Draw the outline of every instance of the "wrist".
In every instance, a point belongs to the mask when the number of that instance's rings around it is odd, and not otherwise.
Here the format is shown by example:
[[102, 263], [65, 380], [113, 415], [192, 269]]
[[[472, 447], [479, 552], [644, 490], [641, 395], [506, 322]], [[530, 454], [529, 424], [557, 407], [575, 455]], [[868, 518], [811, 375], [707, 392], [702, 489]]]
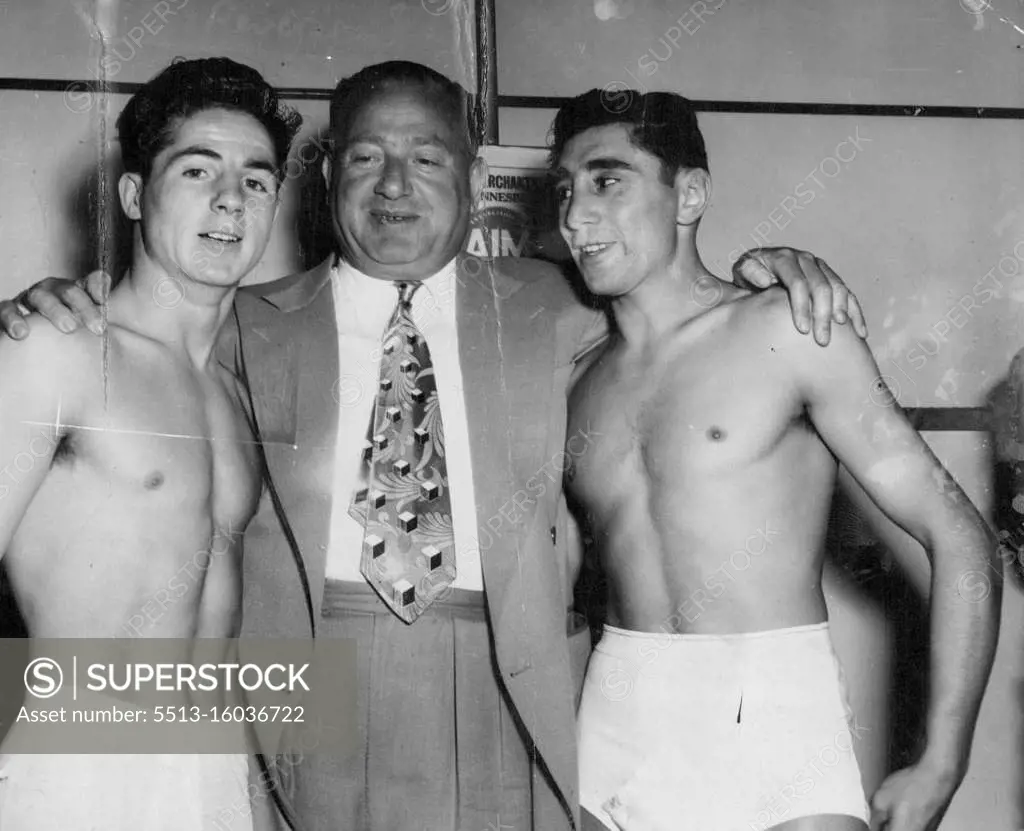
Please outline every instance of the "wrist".
[[953, 748], [945, 747], [938, 747], [929, 742], [916, 766], [931, 778], [951, 792], [955, 790], [962, 781], [966, 773], [969, 761], [969, 754], [965, 752], [959, 752]]

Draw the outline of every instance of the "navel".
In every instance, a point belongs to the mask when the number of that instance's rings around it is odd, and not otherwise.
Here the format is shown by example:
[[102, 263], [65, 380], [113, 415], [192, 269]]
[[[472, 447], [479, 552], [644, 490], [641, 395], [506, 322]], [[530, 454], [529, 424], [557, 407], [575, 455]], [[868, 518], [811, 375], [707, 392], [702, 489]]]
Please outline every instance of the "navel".
[[159, 471], [155, 471], [147, 476], [144, 480], [143, 485], [146, 490], [155, 490], [161, 487], [165, 480], [164, 474]]
[[724, 429], [714, 425], [707, 430], [706, 435], [711, 441], [722, 441], [726, 439], [727, 433]]

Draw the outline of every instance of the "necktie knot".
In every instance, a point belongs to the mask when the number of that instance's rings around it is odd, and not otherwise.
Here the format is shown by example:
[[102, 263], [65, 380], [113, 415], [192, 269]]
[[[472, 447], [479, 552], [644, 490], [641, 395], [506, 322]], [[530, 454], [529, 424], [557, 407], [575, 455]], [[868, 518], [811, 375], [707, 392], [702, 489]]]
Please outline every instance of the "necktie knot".
[[401, 282], [397, 284], [397, 288], [399, 295], [398, 303], [400, 308], [407, 310], [411, 309], [412, 296], [422, 285], [421, 281], [413, 282]]

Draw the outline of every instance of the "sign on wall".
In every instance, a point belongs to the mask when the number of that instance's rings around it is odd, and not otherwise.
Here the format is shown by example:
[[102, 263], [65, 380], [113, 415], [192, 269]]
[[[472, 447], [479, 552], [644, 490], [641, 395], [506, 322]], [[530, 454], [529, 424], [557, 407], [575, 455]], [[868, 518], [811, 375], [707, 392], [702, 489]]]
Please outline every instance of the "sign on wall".
[[499, 146], [485, 146], [480, 151], [488, 164], [489, 170], [482, 196], [482, 206], [475, 215], [466, 248], [467, 252], [484, 259], [501, 256], [534, 257], [557, 261], [569, 259], [569, 253], [558, 232], [555, 204], [547, 174], [547, 151], [541, 148]]

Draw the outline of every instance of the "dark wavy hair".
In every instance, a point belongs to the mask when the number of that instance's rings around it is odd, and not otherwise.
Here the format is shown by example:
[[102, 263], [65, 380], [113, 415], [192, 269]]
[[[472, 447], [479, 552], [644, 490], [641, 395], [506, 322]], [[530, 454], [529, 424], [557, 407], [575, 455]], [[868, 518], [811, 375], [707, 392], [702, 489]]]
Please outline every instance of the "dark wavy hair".
[[633, 145], [660, 159], [662, 166], [662, 179], [669, 185], [679, 170], [699, 168], [709, 171], [705, 145], [692, 102], [679, 94], [664, 92], [638, 93], [632, 90], [591, 89], [568, 102], [560, 108], [549, 131], [550, 167], [555, 168], [566, 144], [574, 137], [590, 128], [615, 124], [627, 125]]
[[155, 157], [173, 141], [173, 131], [182, 120], [203, 110], [219, 108], [246, 113], [256, 119], [267, 131], [274, 146], [278, 176], [282, 178], [290, 147], [302, 124], [302, 115], [282, 104], [276, 92], [255, 69], [223, 57], [189, 60], [177, 59], [147, 83], [131, 98], [118, 118], [117, 127], [123, 163], [127, 172], [141, 174], [145, 180], [150, 175]]
[[396, 60], [369, 66], [340, 81], [332, 95], [330, 106], [330, 127], [336, 142], [344, 142], [351, 122], [366, 103], [379, 95], [398, 89], [411, 87], [421, 89], [453, 129], [457, 137], [465, 142], [462, 148], [470, 158], [475, 156], [478, 148], [472, 100], [469, 94], [461, 85], [429, 67], [415, 62]]

